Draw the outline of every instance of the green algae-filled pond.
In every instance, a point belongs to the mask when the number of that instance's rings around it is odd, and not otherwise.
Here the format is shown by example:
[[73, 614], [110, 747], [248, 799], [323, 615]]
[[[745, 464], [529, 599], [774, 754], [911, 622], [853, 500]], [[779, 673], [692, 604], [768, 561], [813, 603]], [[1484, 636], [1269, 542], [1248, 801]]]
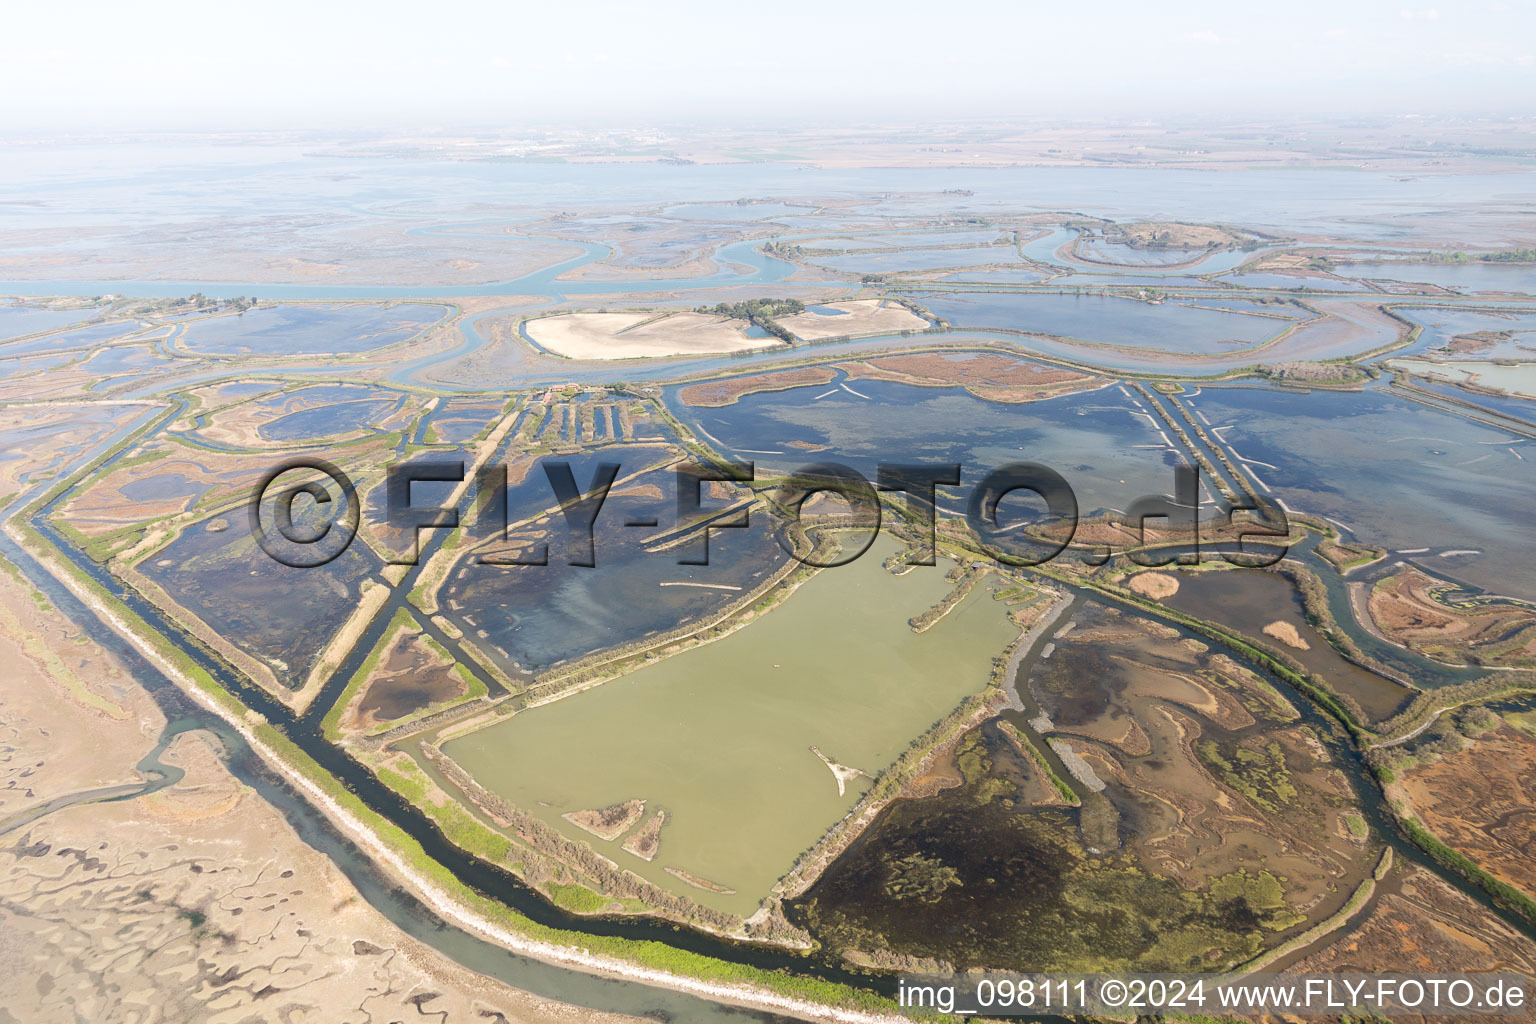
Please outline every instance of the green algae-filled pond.
[[[579, 694], [529, 711], [448, 744], [445, 751], [483, 784], [654, 883], [731, 913], [750, 914], [797, 857], [843, 816], [870, 783], [858, 777], [841, 797], [832, 771], [808, 748], [873, 775], [893, 762], [916, 737], [987, 683], [994, 659], [1017, 634], [1002, 605], [980, 586], [929, 631], [916, 635], [907, 623], [949, 593], [945, 562], [894, 578], [881, 565], [896, 545], [882, 537], [855, 563], [820, 572], [768, 615], [719, 641], [696, 648]], [[668, 813], [657, 854], [650, 863], [563, 820], [566, 812], [603, 807], [634, 798], [647, 800], [646, 817], [660, 809]], [[666, 872], [667, 866], [737, 892], [728, 895], [699, 889]]]

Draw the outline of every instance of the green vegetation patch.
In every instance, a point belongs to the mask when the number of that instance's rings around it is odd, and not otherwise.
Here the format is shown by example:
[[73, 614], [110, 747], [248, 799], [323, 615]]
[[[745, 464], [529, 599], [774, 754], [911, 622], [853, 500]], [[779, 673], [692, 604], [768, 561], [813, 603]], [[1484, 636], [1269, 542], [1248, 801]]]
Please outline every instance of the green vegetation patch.
[[1272, 814], [1278, 813], [1295, 799], [1297, 794], [1283, 751], [1277, 742], [1271, 740], [1262, 749], [1235, 743], [1204, 740], [1195, 745], [1198, 755], [1226, 785], [1240, 793], [1257, 807]]

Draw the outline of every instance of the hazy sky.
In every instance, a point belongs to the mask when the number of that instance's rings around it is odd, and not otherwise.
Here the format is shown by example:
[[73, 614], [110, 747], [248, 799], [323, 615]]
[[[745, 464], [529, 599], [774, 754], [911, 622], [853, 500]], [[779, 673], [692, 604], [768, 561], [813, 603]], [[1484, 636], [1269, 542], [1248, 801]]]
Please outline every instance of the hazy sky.
[[336, 124], [507, 123], [574, 118], [616, 124], [690, 117], [785, 116], [826, 118], [1148, 116], [1196, 113], [1531, 112], [1536, 92], [1536, 5], [1527, 0], [1460, 4], [1291, 0], [1279, 3], [876, 2], [519, 3], [442, 0], [433, 3], [209, 2], [68, 3], [27, 0], [8, 6], [0, 39], [0, 128], [199, 127], [230, 129]]

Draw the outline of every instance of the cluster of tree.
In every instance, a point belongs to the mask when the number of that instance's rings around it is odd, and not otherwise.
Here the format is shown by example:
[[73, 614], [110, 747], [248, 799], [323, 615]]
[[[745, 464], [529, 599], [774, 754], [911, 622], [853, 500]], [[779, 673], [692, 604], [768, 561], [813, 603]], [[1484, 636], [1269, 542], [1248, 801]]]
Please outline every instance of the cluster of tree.
[[774, 322], [773, 317], [798, 314], [804, 311], [804, 304], [799, 299], [789, 299], [760, 298], [736, 303], [719, 303], [712, 307], [698, 307], [697, 311], [739, 319], [745, 319], [769, 334], [790, 345], [796, 342], [791, 332]]
[[802, 258], [804, 254], [803, 247], [778, 241], [770, 241], [764, 245], [763, 250], [767, 254], [781, 259], [793, 261]]
[[1369, 756], [1373, 767], [1402, 771], [1415, 767], [1430, 765], [1465, 748], [1469, 740], [1498, 726], [1503, 720], [1489, 708], [1478, 706], [1456, 714], [1443, 714], [1428, 728], [1410, 742], [1392, 747], [1382, 747], [1371, 750]]
[[729, 303], [723, 302], [711, 307], [699, 307], [697, 311], [722, 316], [755, 321], [772, 317], [798, 314], [804, 312], [805, 307], [803, 301], [793, 298], [759, 298], [740, 302]]
[[240, 296], [230, 299], [210, 299], [201, 292], [197, 292], [188, 297], [174, 299], [170, 301], [170, 305], [174, 307], [191, 306], [198, 309], [219, 306], [221, 303], [240, 312], [258, 305], [258, 299], [253, 296], [249, 298]]
[[1456, 262], [1461, 262], [1472, 260], [1483, 262], [1536, 262], [1536, 248], [1518, 248], [1513, 249], [1481, 253], [1471, 256], [1464, 252], [1459, 251], [1451, 254], [1450, 259]]
[[965, 598], [981, 580], [984, 574], [984, 569], [958, 567], [946, 576], [954, 585], [953, 589], [942, 599], [921, 614], [909, 619], [909, 626], [915, 633], [921, 633], [932, 627]]
[[[1529, 692], [1536, 688], [1536, 678], [1527, 672], [1490, 674], [1469, 682], [1450, 687], [1422, 691], [1398, 714], [1384, 723], [1379, 731], [1385, 739], [1410, 732], [1437, 707], [1480, 701], [1507, 693]], [[1377, 747], [1370, 752], [1379, 764], [1388, 764], [1401, 753], [1414, 752], [1411, 743], [1398, 747]], [[1457, 719], [1469, 721], [1475, 730], [1486, 730], [1489, 720], [1483, 716], [1469, 717], [1470, 712], [1463, 712]], [[1437, 720], [1436, 726], [1426, 730], [1424, 735], [1431, 735], [1440, 724]]]
[[[928, 309], [911, 298], [903, 296], [888, 296], [887, 301], [901, 305], [916, 315], [941, 327], [948, 328], [949, 322], [932, 314]], [[907, 334], [911, 332], [904, 331], [900, 333]]]
[[1348, 363], [1322, 363], [1299, 361], [1287, 361], [1273, 364], [1261, 364], [1256, 367], [1257, 374], [1273, 380], [1325, 384], [1344, 384], [1361, 382], [1368, 376], [1363, 369]]

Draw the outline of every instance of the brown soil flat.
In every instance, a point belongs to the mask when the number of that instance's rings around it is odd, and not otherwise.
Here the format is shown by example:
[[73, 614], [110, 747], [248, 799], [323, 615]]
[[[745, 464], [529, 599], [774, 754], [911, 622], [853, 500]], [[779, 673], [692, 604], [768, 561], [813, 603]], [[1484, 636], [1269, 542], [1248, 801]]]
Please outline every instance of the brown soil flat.
[[0, 660], [6, 667], [0, 687], [0, 818], [5, 818], [63, 796], [87, 790], [143, 782], [133, 765], [152, 747], [166, 720], [113, 656], [93, 643], [79, 643], [80, 630], [49, 605], [46, 609], [33, 600], [28, 587], [9, 574], [0, 574]]
[[1536, 846], [1536, 738], [1506, 725], [1479, 737], [1469, 746], [1426, 767], [1410, 770], [1400, 783], [1427, 826], [1447, 843], [1499, 878], [1529, 894], [1536, 895], [1536, 861], [1531, 858]]
[[453, 663], [440, 656], [424, 642], [424, 635], [407, 631], [397, 634], [357, 701], [355, 708], [347, 717], [349, 727], [366, 729], [378, 724], [403, 718], [416, 712], [461, 696], [466, 692], [465, 680], [455, 671]]
[[825, 314], [808, 309], [802, 313], [775, 318], [776, 324], [803, 340], [819, 340], [846, 335], [857, 335], [922, 330], [930, 327], [930, 323], [901, 304], [877, 299], [858, 299], [828, 303], [828, 307], [841, 313]]
[[576, 360], [602, 360], [736, 352], [780, 344], [776, 339], [754, 339], [745, 334], [746, 321], [686, 311], [659, 317], [650, 312], [638, 313], [593, 312], [562, 314], [531, 319], [524, 326], [529, 338], [548, 351]]
[[659, 837], [666, 820], [666, 811], [658, 811], [641, 825], [639, 829], [622, 844], [623, 849], [647, 861], [654, 858], [659, 848]]
[[704, 382], [686, 386], [679, 391], [678, 396], [685, 404], [697, 407], [718, 407], [733, 404], [744, 395], [760, 392], [782, 390], [798, 387], [827, 384], [836, 378], [836, 372], [825, 366], [811, 366], [718, 381]]
[[962, 386], [978, 396], [996, 401], [1020, 403], [1050, 397], [1100, 384], [1097, 378], [1070, 370], [1044, 366], [1024, 359], [993, 352], [940, 353], [929, 352], [885, 357], [837, 364], [852, 378], [886, 380], [923, 386]]
[[1132, 576], [1125, 585], [1135, 593], [1157, 600], [1173, 596], [1179, 590], [1179, 582], [1177, 578], [1167, 574], [1152, 572], [1143, 572]]
[[932, 796], [942, 791], [960, 786], [965, 782], [958, 769], [953, 753], [959, 738], [935, 750], [922, 773], [913, 778], [901, 792], [902, 798], [918, 798]]
[[1488, 600], [1474, 604], [1461, 600], [1454, 587], [1410, 567], [1371, 588], [1367, 606], [1372, 620], [1390, 640], [1437, 660], [1490, 666], [1529, 667], [1536, 665], [1536, 609], [1504, 601]]
[[[1361, 918], [1319, 949], [1285, 969], [1294, 973], [1365, 973], [1515, 972], [1529, 974], [1536, 970], [1536, 944], [1477, 903], [1423, 869], [1410, 867], [1401, 876], [1389, 875], [1377, 900]], [[1483, 1016], [1482, 1021], [1530, 1021], [1524, 1012], [1517, 1016]], [[1392, 1021], [1447, 1020], [1455, 1018], [1426, 1018], [1393, 1012]]]
[[643, 816], [645, 801], [638, 799], [631, 800], [598, 810], [584, 810], [567, 813], [562, 816], [578, 827], [606, 841], [613, 841]]
[[1231, 245], [1241, 240], [1236, 236], [1222, 228], [1173, 222], [1137, 222], [1119, 225], [1118, 230], [1123, 233], [1123, 237], [1111, 239], [1139, 248], [1163, 247], [1172, 248], [1195, 248], [1204, 249], [1209, 247]]
[[1481, 352], [1513, 337], [1510, 332], [1490, 331], [1480, 331], [1454, 336], [1447, 345], [1443, 346], [1443, 350], [1452, 354], [1463, 355]]

